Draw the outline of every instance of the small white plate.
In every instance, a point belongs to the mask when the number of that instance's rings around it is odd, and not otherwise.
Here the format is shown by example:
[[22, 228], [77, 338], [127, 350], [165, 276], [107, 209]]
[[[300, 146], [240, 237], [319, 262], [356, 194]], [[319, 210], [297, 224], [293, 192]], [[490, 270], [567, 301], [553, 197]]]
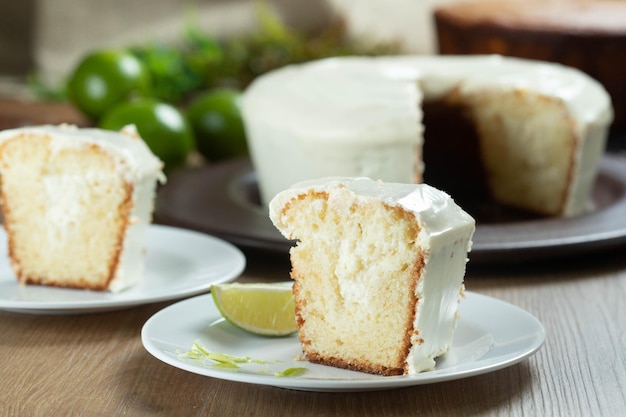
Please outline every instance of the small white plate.
[[146, 254], [144, 275], [136, 286], [121, 292], [113, 293], [30, 285], [19, 285], [11, 269], [7, 255], [7, 240], [5, 231], [0, 229], [0, 310], [36, 314], [75, 314], [113, 310], [150, 303], [176, 299], [207, 292], [212, 284], [226, 282], [237, 278], [245, 268], [246, 260], [242, 252], [232, 244], [212, 236], [193, 231], [158, 225], [151, 225], [146, 236]]
[[[475, 293], [467, 292], [467, 298], [460, 303], [460, 317], [453, 344], [447, 355], [439, 360], [435, 370], [414, 375], [385, 377], [344, 370], [296, 359], [302, 352], [296, 335], [283, 338], [269, 338], [252, 335], [236, 328], [223, 320], [215, 306], [210, 295], [204, 295], [178, 302], [156, 313], [144, 325], [142, 331], [142, 342], [147, 351], [164, 362], [189, 372], [221, 379], [307, 391], [370, 391], [397, 388], [457, 379], [490, 372], [516, 364], [535, 353], [544, 344], [545, 332], [543, 325], [531, 314], [508, 303]], [[226, 370], [210, 366], [212, 362], [185, 358], [180, 354], [190, 350], [195, 341], [210, 351], [272, 362], [265, 364], [244, 364], [239, 371]], [[307, 371], [300, 376], [289, 377], [273, 375], [294, 367], [304, 367]]]

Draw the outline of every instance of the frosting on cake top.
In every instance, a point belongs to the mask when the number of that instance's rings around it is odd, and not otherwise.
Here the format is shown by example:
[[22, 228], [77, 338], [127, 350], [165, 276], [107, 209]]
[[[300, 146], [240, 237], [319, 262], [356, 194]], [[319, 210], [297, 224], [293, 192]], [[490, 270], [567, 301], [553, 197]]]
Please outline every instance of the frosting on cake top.
[[[421, 229], [425, 231], [430, 239], [443, 235], [448, 232], [460, 228], [469, 228], [473, 230], [475, 226], [475, 220], [459, 206], [454, 201], [447, 193], [426, 184], [413, 184], [393, 183], [378, 181], [363, 177], [328, 177], [300, 182], [276, 195], [269, 205], [270, 217], [278, 229], [286, 238], [293, 239], [289, 227], [281, 222], [280, 212], [290, 200], [295, 199], [304, 192], [310, 190], [316, 192], [328, 192], [335, 188], [346, 188], [358, 196], [380, 200], [388, 206], [397, 206], [412, 213], [416, 218]], [[463, 250], [469, 250], [469, 246]]]
[[[294, 140], [336, 141], [351, 143], [375, 142], [381, 140], [380, 127], [396, 126], [398, 136], [385, 139], [401, 141], [408, 134], [415, 141], [421, 131], [419, 124], [422, 115], [416, 105], [421, 101], [421, 94], [414, 84], [392, 77], [383, 77], [382, 68], [370, 65], [373, 61], [365, 59], [343, 60], [329, 59], [303, 65], [293, 65], [263, 75], [246, 90], [242, 103], [244, 113], [264, 119], [267, 124], [292, 131]], [[310, 134], [316, 132], [315, 138]]]
[[561, 103], [567, 111], [577, 141], [583, 142], [590, 137], [599, 143], [604, 143], [599, 132], [613, 120], [613, 111], [609, 95], [599, 83], [579, 70], [552, 63], [490, 55], [486, 56], [409, 56], [332, 58], [284, 67], [258, 77], [245, 91], [242, 102], [242, 110], [251, 154], [259, 182], [262, 200], [268, 202], [278, 192], [294, 182], [330, 175], [349, 176], [363, 176], [393, 182], [419, 182], [422, 170], [421, 161], [411, 155], [419, 154], [422, 143], [422, 101], [441, 99], [449, 94], [472, 95], [522, 90], [535, 93]]
[[[29, 126], [6, 130], [0, 132], [0, 143], [13, 138], [21, 134], [38, 134], [47, 135], [54, 139], [50, 144], [53, 150], [94, 144], [118, 158], [121, 158], [129, 169], [125, 174], [130, 176], [129, 181], [137, 180], [146, 176], [155, 175], [155, 171], [160, 173], [164, 164], [154, 155], [146, 144], [139, 136], [134, 125], [129, 125], [119, 132], [93, 128], [79, 128], [73, 125], [43, 125], [41, 126]], [[161, 172], [159, 179], [164, 182], [165, 178]]]
[[375, 135], [367, 135], [369, 126], [395, 125], [399, 131], [408, 130], [417, 131], [418, 113], [413, 109], [421, 100], [420, 89], [426, 100], [439, 98], [456, 88], [465, 91], [488, 88], [525, 89], [561, 99], [571, 111], [579, 124], [612, 121], [613, 114], [609, 95], [597, 81], [576, 69], [553, 63], [490, 55], [486, 56], [420, 56], [352, 57], [331, 58], [304, 64], [287, 66], [258, 77], [244, 93], [243, 112], [257, 118], [264, 118], [268, 124], [279, 123], [285, 129], [308, 132], [302, 139], [314, 139], [310, 133], [314, 128], [316, 141], [338, 137], [355, 140], [354, 130], [366, 132], [364, 137], [359, 136], [359, 140], [367, 140]]

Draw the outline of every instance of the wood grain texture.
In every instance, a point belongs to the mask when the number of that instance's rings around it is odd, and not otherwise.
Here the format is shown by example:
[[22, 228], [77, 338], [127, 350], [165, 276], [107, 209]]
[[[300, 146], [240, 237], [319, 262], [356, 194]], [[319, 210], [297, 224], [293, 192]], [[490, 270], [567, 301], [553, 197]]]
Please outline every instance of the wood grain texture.
[[1, 130], [39, 124], [62, 124], [60, 123], [74, 124], [78, 126], [87, 126], [89, 122], [79, 111], [69, 105], [58, 102], [36, 102], [29, 100], [23, 100], [0, 97], [0, 128]]
[[[363, 393], [311, 393], [218, 380], [189, 373], [160, 362], [142, 349], [140, 331], [146, 319], [170, 303], [161, 303], [113, 312], [73, 316], [39, 316], [0, 312], [0, 416], [285, 416], [410, 416], [620, 416], [626, 409], [626, 261], [622, 250], [577, 262], [565, 261], [532, 265], [510, 265], [499, 268], [470, 268], [466, 281], [467, 289], [507, 301], [531, 312], [543, 322], [547, 331], [547, 342], [538, 353], [522, 363], [496, 372], [460, 380], [387, 391]], [[279, 281], [287, 279], [289, 267], [286, 259], [251, 253], [241, 281]]]

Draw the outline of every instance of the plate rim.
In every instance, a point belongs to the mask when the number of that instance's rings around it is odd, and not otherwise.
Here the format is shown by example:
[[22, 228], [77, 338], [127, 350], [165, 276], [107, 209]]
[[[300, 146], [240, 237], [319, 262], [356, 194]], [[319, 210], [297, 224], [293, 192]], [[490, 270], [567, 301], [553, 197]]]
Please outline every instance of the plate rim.
[[[364, 374], [364, 379], [314, 379], [303, 377], [274, 377], [270, 375], [258, 375], [221, 371], [192, 364], [169, 355], [158, 347], [150, 334], [152, 326], [157, 326], [164, 318], [175, 314], [176, 309], [182, 309], [187, 306], [195, 311], [206, 315], [206, 325], [209, 326], [214, 319], [213, 314], [219, 314], [210, 294], [201, 295], [183, 300], [162, 309], [146, 320], [141, 330], [141, 340], [145, 350], [153, 356], [166, 364], [191, 373], [217, 379], [305, 391], [334, 392], [374, 391], [400, 388], [455, 380], [489, 373], [512, 366], [534, 355], [545, 343], [546, 331], [539, 319], [527, 311], [515, 305], [499, 299], [467, 290], [465, 303], [469, 300], [474, 304], [488, 304], [506, 309], [511, 313], [522, 317], [535, 329], [532, 333], [537, 338], [530, 339], [524, 350], [520, 349], [513, 355], [503, 355], [503, 360], [473, 369], [465, 369], [455, 372], [446, 372], [446, 367], [441, 372], [431, 371], [418, 374], [386, 377]], [[197, 303], [202, 304], [203, 310], [190, 307]], [[493, 351], [495, 343], [491, 344], [489, 351]], [[468, 315], [466, 310], [461, 317]], [[251, 339], [257, 336], [249, 335]], [[296, 337], [294, 343], [299, 343]], [[199, 334], [194, 339], [200, 338]]]
[[[242, 182], [256, 181], [252, 160], [246, 157], [211, 165], [193, 168], [176, 173], [157, 195], [157, 206], [156, 215], [159, 222], [215, 234], [241, 247], [286, 255], [293, 243], [284, 238], [276, 231], [275, 235], [268, 237], [267, 226], [269, 219], [268, 214], [261, 208], [251, 207], [238, 193]], [[615, 247], [626, 243], [626, 216], [619, 215], [626, 210], [626, 158], [620, 155], [605, 153], [599, 164], [598, 179], [605, 178], [616, 183], [621, 191], [620, 197], [614, 203], [596, 211], [571, 218], [553, 218], [494, 224], [478, 224], [474, 236], [470, 264], [493, 265], [568, 256]], [[183, 199], [187, 207], [202, 201], [211, 201], [211, 205], [203, 208], [209, 210], [212, 215], [201, 222], [177, 212], [180, 208], [172, 204], [177, 199]], [[195, 182], [203, 184], [210, 196], [186, 196], [177, 189], [183, 182]], [[223, 215], [236, 216], [239, 221], [245, 220], [247, 227], [236, 229], [224, 221], [213, 221]], [[241, 229], [250, 230], [256, 229], [255, 233], [243, 233]], [[244, 215], [252, 219], [243, 219]], [[546, 232], [553, 234], [547, 237]]]
[[[70, 314], [108, 311], [173, 300], [196, 295], [209, 291], [212, 284], [226, 282], [234, 280], [244, 271], [246, 264], [246, 258], [242, 251], [235, 245], [221, 238], [197, 231], [165, 225], [151, 224], [148, 228], [145, 240], [146, 251], [151, 249], [153, 234], [162, 239], [176, 235], [182, 239], [192, 236], [220, 247], [229, 253], [231, 266], [229, 270], [219, 276], [198, 284], [172, 292], [162, 291], [149, 296], [134, 295], [132, 287], [118, 293], [104, 292], [92, 292], [96, 295], [102, 295], [102, 299], [80, 299], [73, 301], [38, 301], [16, 300], [0, 298], [0, 311], [33, 314]], [[66, 293], [75, 291], [83, 296], [85, 290], [37, 286], [37, 288]], [[9, 283], [13, 282], [17, 289], [20, 285], [16, 278], [12, 275], [0, 279], [0, 282]], [[0, 258], [0, 263], [9, 263], [8, 256], [4, 252]], [[6, 240], [6, 232], [0, 227], [0, 238]]]

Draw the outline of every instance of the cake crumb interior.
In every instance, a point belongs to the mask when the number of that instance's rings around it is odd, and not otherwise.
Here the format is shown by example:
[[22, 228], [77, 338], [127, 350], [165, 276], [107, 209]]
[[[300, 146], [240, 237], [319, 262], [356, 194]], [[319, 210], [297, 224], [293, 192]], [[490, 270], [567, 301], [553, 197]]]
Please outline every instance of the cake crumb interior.
[[358, 197], [346, 190], [332, 193], [311, 192], [291, 201], [282, 212], [283, 222], [296, 232], [299, 243], [291, 250], [292, 276], [295, 281], [294, 290], [299, 306], [297, 314], [301, 326], [300, 337], [306, 355], [310, 361], [328, 363], [350, 369], [386, 374], [401, 374], [409, 347], [414, 316], [415, 288], [419, 272], [417, 236], [419, 229], [414, 218], [398, 208], [388, 206], [381, 202]]

